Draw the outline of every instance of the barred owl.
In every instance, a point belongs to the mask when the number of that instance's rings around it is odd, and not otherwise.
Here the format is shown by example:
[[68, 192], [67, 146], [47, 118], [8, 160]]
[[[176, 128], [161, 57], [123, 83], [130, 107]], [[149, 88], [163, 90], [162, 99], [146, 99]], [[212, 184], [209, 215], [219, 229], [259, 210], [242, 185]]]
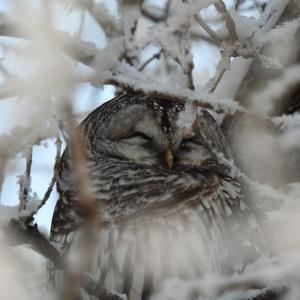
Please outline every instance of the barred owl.
[[[162, 281], [168, 278], [197, 278], [209, 272], [231, 272], [242, 267], [245, 258], [259, 251], [258, 242], [252, 238], [260, 231], [250, 204], [246, 203], [241, 183], [227, 162], [231, 160], [231, 156], [222, 133], [216, 121], [207, 110], [157, 97], [126, 93], [107, 102], [95, 110], [80, 124], [80, 128], [87, 154], [87, 165], [92, 194], [96, 200], [101, 225], [98, 231], [98, 242], [93, 256], [88, 258], [88, 271], [94, 279], [106, 289], [126, 294], [129, 300], [146, 299], [159, 288]], [[52, 222], [51, 239], [67, 257], [79, 244], [80, 229], [84, 219], [80, 207], [72, 172], [72, 160], [67, 146], [61, 160], [61, 169], [57, 183], [59, 195]]]

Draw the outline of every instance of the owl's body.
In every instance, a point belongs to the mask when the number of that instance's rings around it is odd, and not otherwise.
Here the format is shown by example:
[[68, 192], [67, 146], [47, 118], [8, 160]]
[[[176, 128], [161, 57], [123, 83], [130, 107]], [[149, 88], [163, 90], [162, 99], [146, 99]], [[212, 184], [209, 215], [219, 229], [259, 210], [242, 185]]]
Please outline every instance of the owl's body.
[[[170, 277], [189, 278], [196, 278], [210, 272], [229, 272], [241, 268], [248, 255], [257, 252], [260, 246], [251, 237], [259, 232], [253, 213], [244, 200], [243, 190], [239, 181], [225, 161], [231, 160], [223, 135], [216, 122], [207, 111], [164, 99], [128, 94], [124, 94], [104, 104], [89, 115], [80, 126], [86, 151], [91, 191], [96, 200], [99, 216], [99, 232], [94, 254], [89, 260], [89, 274], [105, 288], [126, 294], [131, 300], [148, 299], [150, 294], [158, 288], [163, 280]], [[66, 256], [72, 255], [80, 245], [81, 225], [84, 220], [80, 207], [71, 170], [72, 165], [68, 148], [62, 158], [58, 186], [60, 197], [56, 207], [52, 223], [51, 240], [57, 244]]]

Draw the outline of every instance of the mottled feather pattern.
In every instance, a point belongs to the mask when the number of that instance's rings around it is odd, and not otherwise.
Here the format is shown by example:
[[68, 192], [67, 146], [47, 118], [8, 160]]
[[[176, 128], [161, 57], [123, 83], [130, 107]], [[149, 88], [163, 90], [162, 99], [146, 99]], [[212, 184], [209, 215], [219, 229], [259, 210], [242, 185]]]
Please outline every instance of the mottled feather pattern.
[[[183, 103], [176, 103], [166, 99], [129, 94], [124, 94], [104, 104], [94, 111], [81, 123], [80, 128], [87, 151], [89, 176], [93, 195], [96, 200], [99, 214], [99, 232], [95, 255], [90, 260], [89, 273], [106, 288], [125, 294], [132, 300], [148, 299], [152, 292], [158, 288], [163, 280], [170, 277], [195, 278], [209, 272], [230, 272], [241, 269], [245, 261], [256, 256], [263, 246], [261, 240], [252, 238], [261, 234], [251, 205], [245, 201], [245, 193], [239, 178], [233, 176], [230, 168], [219, 159], [218, 153], [227, 159], [231, 158], [225, 139], [218, 125], [206, 110], [201, 110], [190, 128], [180, 128], [176, 122], [184, 108]], [[57, 185], [60, 196], [54, 214], [52, 224], [51, 239], [68, 257], [77, 249], [82, 234], [81, 225], [84, 220], [72, 178], [71, 164], [68, 147], [61, 160], [61, 169]], [[174, 156], [174, 166], [167, 168], [162, 158], [166, 148], [170, 148]], [[94, 299], [86, 294], [86, 299]]]

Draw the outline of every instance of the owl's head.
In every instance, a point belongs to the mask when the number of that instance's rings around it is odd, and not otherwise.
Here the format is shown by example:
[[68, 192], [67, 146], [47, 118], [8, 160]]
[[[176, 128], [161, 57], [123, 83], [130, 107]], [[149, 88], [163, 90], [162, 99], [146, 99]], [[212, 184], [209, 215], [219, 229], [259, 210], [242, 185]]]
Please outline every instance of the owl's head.
[[217, 123], [207, 110], [196, 107], [191, 104], [178, 103], [171, 100], [139, 95], [125, 94], [105, 103], [89, 115], [83, 123], [84, 136], [89, 152], [93, 155], [104, 155], [146, 166], [168, 169], [170, 172], [178, 170], [195, 169], [225, 169], [220, 167], [220, 153], [226, 158], [230, 157], [223, 135]]

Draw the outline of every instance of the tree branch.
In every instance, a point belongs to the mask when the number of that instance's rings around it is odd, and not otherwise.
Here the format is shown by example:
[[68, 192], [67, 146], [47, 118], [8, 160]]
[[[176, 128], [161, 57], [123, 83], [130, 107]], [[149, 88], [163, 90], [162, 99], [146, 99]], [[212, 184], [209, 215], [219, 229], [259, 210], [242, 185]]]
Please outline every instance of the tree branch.
[[199, 24], [205, 31], [209, 36], [214, 43], [219, 46], [222, 42], [222, 38], [221, 40], [217, 33], [208, 26], [204, 21], [199, 14], [195, 14], [194, 17]]
[[150, 64], [153, 60], [158, 59], [159, 59], [162, 52], [163, 52], [162, 48], [159, 52], [155, 53], [147, 60], [139, 67], [138, 71], [142, 72], [148, 64]]
[[37, 207], [28, 215], [22, 218], [26, 224], [33, 221], [34, 217], [41, 208], [45, 205], [49, 198], [52, 192], [54, 186], [56, 182], [59, 171], [60, 158], [61, 148], [62, 143], [60, 138], [58, 137], [57, 136], [56, 143], [56, 154], [55, 161], [53, 169], [53, 173], [52, 178], [50, 184], [47, 189], [47, 190], [44, 195], [43, 198]]
[[26, 156], [26, 165], [25, 174], [20, 177], [19, 182], [20, 186], [19, 201], [19, 211], [24, 210], [26, 209], [28, 201], [28, 194], [30, 186], [31, 176], [32, 156], [32, 147], [30, 147], [29, 151]]
[[227, 39], [230, 44], [234, 44], [238, 39], [237, 33], [236, 32], [235, 23], [227, 9], [225, 3], [222, 1], [224, 0], [218, 0], [214, 3], [214, 7], [215, 5], [217, 11], [222, 15], [222, 17], [226, 24], [229, 34], [227, 38]]
[[4, 181], [5, 177], [5, 173], [7, 162], [6, 158], [4, 157], [0, 157], [0, 198], [1, 200], [1, 195]]
[[[75, 277], [66, 268], [64, 261], [64, 259], [61, 254], [54, 246], [50, 244], [48, 240], [40, 233], [36, 224], [32, 226], [24, 224], [21, 220], [11, 219], [5, 231], [6, 235], [10, 238], [10, 242], [12, 246], [23, 244], [27, 244], [32, 245], [33, 249], [52, 262], [58, 269], [62, 269], [66, 275], [70, 278]], [[87, 274], [85, 272], [79, 279], [79, 283], [82, 288], [89, 294], [95, 297], [100, 300], [124, 300], [124, 296], [113, 293], [104, 289]]]
[[[140, 10], [143, 16], [147, 18], [156, 23], [162, 22], [166, 21], [169, 15], [170, 8], [171, 2], [172, 1], [168, 0], [163, 10], [160, 10], [150, 6], [151, 5], [146, 5], [143, 3], [141, 3], [140, 8]], [[151, 9], [152, 7], [152, 11]]]
[[[57, 31], [53, 31], [48, 33], [49, 35], [53, 36], [56, 43], [60, 48], [60, 50], [73, 59], [82, 63], [90, 67], [92, 67], [95, 59], [97, 55], [97, 51], [100, 51], [96, 47], [94, 43], [88, 42], [82, 40], [77, 37], [72, 36], [66, 32]], [[22, 24], [15, 22], [5, 22], [0, 25], [0, 36], [19, 38], [23, 38], [32, 41], [31, 36], [22, 29]]]

